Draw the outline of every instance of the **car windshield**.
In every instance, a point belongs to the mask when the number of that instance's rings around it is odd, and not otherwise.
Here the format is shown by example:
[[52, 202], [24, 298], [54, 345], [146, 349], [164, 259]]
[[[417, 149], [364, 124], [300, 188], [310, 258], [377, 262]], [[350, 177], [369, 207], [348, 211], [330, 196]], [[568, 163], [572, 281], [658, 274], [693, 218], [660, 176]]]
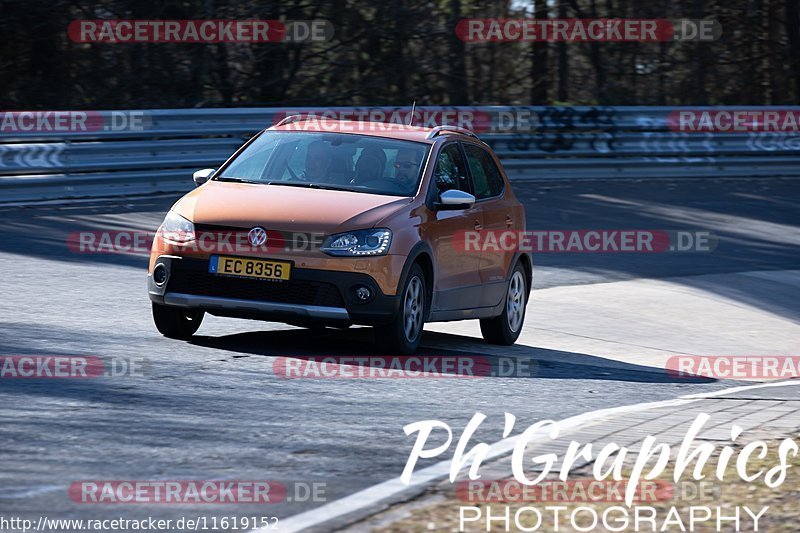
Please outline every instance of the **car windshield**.
[[342, 190], [397, 196], [415, 196], [430, 145], [422, 143], [355, 134], [265, 131], [222, 170], [215, 179], [222, 181], [236, 181], [302, 187]]

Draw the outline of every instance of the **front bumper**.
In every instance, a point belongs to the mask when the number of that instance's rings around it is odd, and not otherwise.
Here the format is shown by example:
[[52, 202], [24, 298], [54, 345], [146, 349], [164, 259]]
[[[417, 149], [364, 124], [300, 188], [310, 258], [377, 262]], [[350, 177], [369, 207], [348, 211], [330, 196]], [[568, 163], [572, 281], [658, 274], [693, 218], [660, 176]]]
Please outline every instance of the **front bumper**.
[[[204, 310], [214, 315], [268, 320], [302, 324], [309, 321], [364, 324], [369, 325], [390, 323], [394, 318], [399, 308], [398, 296], [385, 295], [372, 277], [364, 273], [321, 270], [293, 267], [290, 281], [273, 281], [223, 276], [208, 273], [208, 260], [167, 255], [162, 255], [155, 260], [154, 268], [161, 264], [167, 271], [166, 281], [159, 286], [155, 282], [152, 274], [148, 274], [148, 293], [151, 300], [159, 304]], [[372, 297], [365, 302], [358, 300], [355, 293], [357, 287], [369, 287]]]
[[166, 293], [163, 298], [163, 304], [172, 306], [203, 309], [210, 312], [230, 310], [235, 312], [294, 316], [304, 319], [316, 319], [349, 322], [350, 318], [347, 309], [343, 308], [296, 304], [288, 304], [273, 302], [264, 302], [231, 298], [215, 297], [178, 293]]

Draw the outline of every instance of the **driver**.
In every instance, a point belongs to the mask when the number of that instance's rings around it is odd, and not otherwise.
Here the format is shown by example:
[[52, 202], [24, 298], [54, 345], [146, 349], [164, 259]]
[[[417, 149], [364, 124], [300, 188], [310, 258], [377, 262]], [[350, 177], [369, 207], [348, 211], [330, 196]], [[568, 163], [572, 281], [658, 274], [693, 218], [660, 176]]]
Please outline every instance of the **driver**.
[[395, 178], [398, 183], [403, 189], [410, 190], [416, 183], [418, 176], [419, 166], [418, 151], [413, 149], [403, 148], [398, 151], [394, 164], [395, 170]]
[[312, 142], [308, 146], [305, 161], [305, 170], [301, 178], [310, 181], [317, 181], [326, 177], [332, 161], [331, 151], [328, 145], [322, 140]]

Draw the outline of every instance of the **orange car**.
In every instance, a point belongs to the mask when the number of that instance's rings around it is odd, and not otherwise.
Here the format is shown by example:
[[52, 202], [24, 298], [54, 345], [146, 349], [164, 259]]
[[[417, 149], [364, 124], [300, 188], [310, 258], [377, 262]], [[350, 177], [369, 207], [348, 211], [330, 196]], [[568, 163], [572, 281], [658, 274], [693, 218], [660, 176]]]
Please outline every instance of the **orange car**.
[[355, 323], [376, 327], [376, 340], [395, 353], [413, 353], [418, 347], [425, 322], [479, 319], [484, 338], [493, 344], [514, 344], [522, 329], [532, 278], [531, 255], [517, 250], [472, 246], [487, 232], [524, 231], [525, 210], [514, 195], [504, 170], [490, 148], [466, 129], [444, 126], [432, 128], [341, 121], [323, 126], [300, 117], [290, 117], [253, 137], [217, 170], [207, 169], [193, 174], [198, 187], [175, 203], [159, 229], [152, 249], [148, 274], [148, 288], [156, 328], [167, 337], [189, 339], [197, 330], [205, 314], [277, 321], [304, 327], [347, 327]]

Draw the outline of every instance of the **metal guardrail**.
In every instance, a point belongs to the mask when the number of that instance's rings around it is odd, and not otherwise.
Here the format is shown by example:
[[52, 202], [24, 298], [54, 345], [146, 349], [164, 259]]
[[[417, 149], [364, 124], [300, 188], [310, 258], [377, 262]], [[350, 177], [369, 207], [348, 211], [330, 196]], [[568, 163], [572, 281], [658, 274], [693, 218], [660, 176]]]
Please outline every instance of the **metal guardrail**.
[[[447, 122], [470, 126], [496, 151], [512, 179], [519, 180], [775, 176], [800, 177], [800, 133], [687, 133], [670, 130], [670, 114], [681, 108], [661, 107], [491, 107], [416, 108], [424, 126]], [[10, 202], [182, 191], [192, 188], [191, 171], [200, 168], [218, 166], [251, 135], [291, 114], [313, 114], [321, 117], [386, 116], [394, 113], [407, 114], [410, 108], [253, 108], [116, 111], [85, 112], [90, 127], [67, 132], [53, 131], [41, 126], [27, 129], [0, 122], [0, 201]], [[773, 110], [800, 112], [800, 107], [767, 108], [751, 107], [755, 110]], [[741, 110], [741, 108], [691, 108], [695, 111]], [[130, 119], [131, 114], [138, 118], [135, 127], [119, 123]]]

